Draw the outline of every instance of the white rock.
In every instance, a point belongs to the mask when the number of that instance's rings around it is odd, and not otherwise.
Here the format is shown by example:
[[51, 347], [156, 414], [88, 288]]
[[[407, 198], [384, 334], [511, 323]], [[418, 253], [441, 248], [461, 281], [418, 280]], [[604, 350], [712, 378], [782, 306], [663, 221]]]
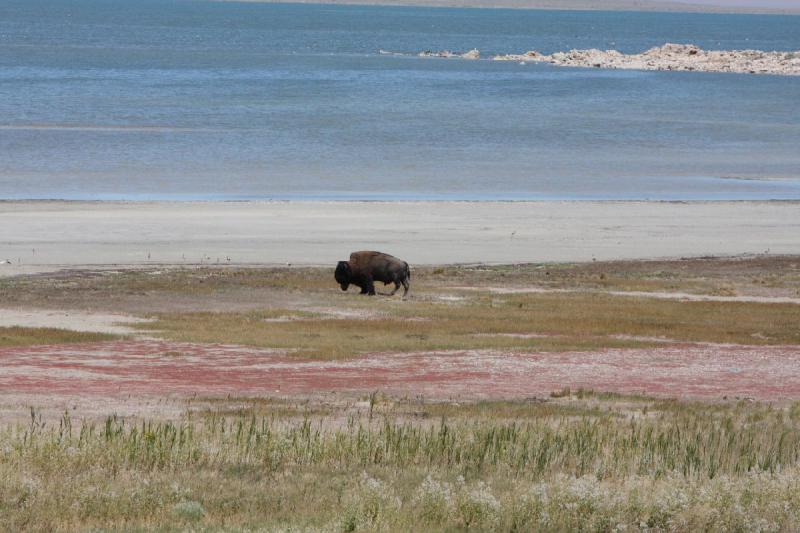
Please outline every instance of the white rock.
[[600, 51], [596, 49], [582, 50], [573, 50], [545, 55], [532, 50], [521, 55], [513, 54], [493, 56], [493, 60], [505, 60], [545, 62], [561, 66], [653, 70], [675, 70], [717, 72], [728, 72], [791, 75], [800, 75], [800, 52], [766, 52], [754, 50], [726, 51], [705, 51], [694, 45], [668, 43], [660, 47], [654, 47], [640, 54], [627, 55], [615, 50]]

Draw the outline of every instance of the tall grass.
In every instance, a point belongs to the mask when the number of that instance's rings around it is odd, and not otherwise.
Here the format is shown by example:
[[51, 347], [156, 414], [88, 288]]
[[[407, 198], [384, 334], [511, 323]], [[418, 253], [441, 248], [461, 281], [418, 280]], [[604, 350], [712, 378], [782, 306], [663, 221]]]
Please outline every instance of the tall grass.
[[775, 472], [797, 463], [800, 456], [800, 426], [777, 410], [755, 423], [734, 419], [733, 415], [709, 417], [690, 413], [661, 413], [654, 417], [623, 418], [611, 416], [577, 417], [560, 416], [522, 421], [498, 422], [442, 419], [433, 425], [385, 420], [379, 424], [351, 417], [343, 427], [326, 428], [323, 419], [287, 423], [270, 418], [210, 416], [201, 422], [143, 422], [132, 425], [110, 416], [102, 426], [82, 425], [76, 433], [67, 414], [58, 427], [45, 432], [34, 423], [28, 427], [9, 430], [2, 437], [10, 458], [47, 462], [68, 450], [64, 461], [98, 461], [110, 468], [174, 469], [249, 464], [272, 472], [290, 466], [322, 466], [338, 468], [417, 465], [454, 471], [466, 476], [499, 469], [520, 477], [537, 478], [560, 472], [576, 476], [591, 475], [600, 479], [637, 475], [657, 477], [673, 472], [687, 477], [710, 478], [754, 472]]
[[[515, 529], [523, 528], [611, 530], [615, 526], [686, 529], [727, 524], [735, 529], [750, 529], [762, 519], [765, 529], [785, 530], [800, 526], [800, 405], [792, 408], [666, 409], [645, 415], [613, 413], [579, 416], [564, 414], [505, 421], [468, 417], [411, 422], [381, 413], [351, 417], [343, 422], [322, 417], [297, 420], [251, 416], [222, 416], [214, 413], [178, 422], [139, 422], [132, 425], [112, 415], [103, 423], [74, 425], [69, 415], [49, 426], [34, 412], [29, 424], [9, 427], [0, 433], [0, 529], [16, 527], [26, 520], [41, 527], [148, 527], [148, 517], [159, 516], [158, 523], [252, 526], [403, 530], [423, 521], [428, 528]], [[29, 507], [34, 501], [51, 520], [42, 522]]]

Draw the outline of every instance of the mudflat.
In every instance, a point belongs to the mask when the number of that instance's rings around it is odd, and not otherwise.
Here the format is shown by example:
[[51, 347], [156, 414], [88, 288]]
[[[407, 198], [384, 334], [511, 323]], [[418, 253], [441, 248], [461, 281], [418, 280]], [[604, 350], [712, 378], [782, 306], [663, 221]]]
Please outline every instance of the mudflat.
[[92, 265], [174, 265], [217, 264], [330, 265], [358, 249], [378, 249], [401, 257], [413, 264], [560, 262], [750, 254], [800, 254], [800, 202], [621, 202], [560, 201], [543, 202], [126, 202], [9, 201], [0, 203], [0, 276]]

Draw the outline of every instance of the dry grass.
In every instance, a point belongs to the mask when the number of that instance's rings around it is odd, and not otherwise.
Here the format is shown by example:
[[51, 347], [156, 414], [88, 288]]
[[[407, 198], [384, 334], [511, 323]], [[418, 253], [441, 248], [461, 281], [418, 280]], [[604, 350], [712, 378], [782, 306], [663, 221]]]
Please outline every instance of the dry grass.
[[786, 296], [800, 296], [800, 258], [793, 256], [755, 256], [738, 258], [697, 258], [677, 260], [610, 261], [570, 264], [556, 264], [552, 263], [463, 267], [455, 269], [448, 267], [435, 267], [422, 269], [419, 277], [426, 286], [451, 285], [482, 286], [535, 286], [544, 288], [684, 292], [714, 295], [738, 295], [780, 294]]
[[[433, 401], [420, 397], [412, 399], [387, 395], [378, 391], [358, 397], [321, 395], [317, 397], [297, 399], [269, 397], [196, 397], [187, 401], [187, 412], [192, 419], [228, 417], [261, 418], [273, 420], [302, 421], [310, 418], [328, 423], [333, 427], [342, 427], [354, 417], [363, 417], [371, 420], [391, 420], [397, 422], [429, 422], [437, 425], [444, 419], [450, 421], [493, 422], [500, 420], [523, 422], [536, 420], [591, 419], [611, 417], [622, 420], [665, 413], [674, 415], [691, 413], [695, 416], [732, 417], [745, 416], [759, 420], [774, 409], [768, 404], [741, 400], [716, 402], [655, 398], [647, 395], [565, 388], [545, 398], [534, 397], [516, 400], [444, 401]], [[800, 403], [795, 403], [793, 407], [784, 405], [774, 408], [800, 422]]]
[[[462, 531], [800, 531], [800, 403], [775, 406], [755, 402], [695, 403], [567, 389], [550, 398], [511, 402], [435, 403], [373, 395], [355, 401], [330, 399], [327, 394], [304, 402], [263, 398], [192, 398], [186, 415], [171, 420], [130, 422], [110, 415], [106, 422], [78, 421], [79, 409], [58, 420], [44, 420], [33, 410], [28, 423], [0, 426], [0, 531], [150, 530], [241, 531]], [[280, 348], [318, 357], [345, 357], [364, 352], [447, 349], [564, 350], [646, 345], [650, 342], [615, 337], [663, 337], [682, 341], [800, 344], [800, 305], [720, 302], [684, 302], [586, 293], [497, 295], [484, 291], [459, 291], [453, 287], [524, 286], [581, 289], [685, 291], [709, 294], [795, 294], [800, 284], [796, 257], [743, 259], [474, 267], [421, 268], [414, 271], [414, 300], [367, 298], [341, 293], [332, 282], [330, 269], [274, 269], [210, 268], [110, 273], [83, 272], [0, 280], [0, 299], [7, 305], [101, 309], [155, 316], [158, 322], [141, 326], [171, 339], [238, 343]], [[105, 340], [113, 336], [42, 329], [2, 328], [0, 346]], [[544, 335], [524, 338], [507, 334]]]
[[341, 410], [346, 409], [344, 405], [329, 402], [313, 401], [309, 399], [288, 399], [269, 397], [200, 397], [189, 400], [186, 408], [191, 417], [197, 416], [203, 417], [230, 417], [249, 418], [256, 417], [272, 419], [295, 420], [302, 420], [312, 417], [331, 417]]
[[[593, 294], [569, 294], [519, 294], [499, 296], [480, 295], [456, 305], [443, 302], [406, 302], [382, 301], [368, 302], [372, 310], [381, 313], [374, 317], [336, 319], [305, 314], [299, 317], [294, 310], [273, 310], [268, 312], [190, 313], [158, 314], [155, 322], [142, 326], [170, 339], [183, 341], [232, 343], [290, 350], [299, 355], [327, 358], [338, 358], [373, 352], [397, 352], [472, 349], [539, 350], [556, 351], [654, 345], [635, 337], [662, 337], [678, 341], [760, 344], [800, 344], [800, 306], [792, 304], [769, 304], [726, 302], [685, 302]], [[299, 320], [271, 321], [275, 316], [293, 317]], [[521, 337], [514, 334], [543, 335], [539, 337]], [[363, 302], [357, 302], [352, 308], [360, 309]], [[630, 340], [615, 337], [628, 336]]]
[[[33, 411], [29, 423], [0, 429], [0, 529], [13, 531], [132, 530], [296, 530], [353, 531], [463, 530], [490, 531], [637, 531], [793, 531], [800, 526], [800, 404], [779, 408], [761, 404], [688, 404], [592, 394], [584, 391], [555, 402], [523, 402], [461, 405], [416, 403], [373, 399], [371, 412], [352, 415], [344, 423], [326, 424], [328, 414], [295, 416], [308, 406], [297, 405], [294, 414], [212, 411], [178, 421], [131, 424], [112, 416], [103, 424], [75, 426], [67, 414], [59, 421], [44, 421]], [[271, 406], [244, 398], [256, 408], [293, 408], [285, 404]], [[407, 412], [426, 412], [421, 421], [409, 420]]]
[[117, 339], [122, 337], [116, 335], [85, 332], [78, 332], [64, 329], [44, 328], [9, 327], [0, 327], [0, 347], [9, 347], [33, 345], [63, 344], [68, 343], [96, 342]]
[[615, 339], [583, 338], [575, 336], [544, 338], [528, 338], [477, 336], [484, 331], [497, 330], [491, 326], [477, 325], [471, 320], [432, 320], [428, 322], [413, 322], [402, 319], [327, 319], [281, 322], [264, 322], [260, 312], [248, 313], [201, 313], [162, 315], [155, 322], [148, 325], [147, 329], [155, 329], [158, 335], [172, 340], [211, 343], [237, 344], [282, 349], [293, 355], [333, 359], [378, 352], [406, 352], [440, 350], [485, 349], [522, 349], [556, 351], [593, 349], [599, 347], [639, 347], [647, 344], [638, 341]]
[[158, 294], [208, 296], [244, 289], [252, 291], [297, 290], [313, 291], [331, 288], [332, 275], [327, 269], [311, 268], [173, 267], [159, 269], [131, 270], [63, 271], [55, 273], [7, 278], [0, 278], [0, 297], [5, 304], [87, 304], [92, 302], [101, 309], [104, 298], [153, 296]]
[[[111, 271], [68, 271], [50, 274], [0, 279], [0, 299], [4, 306], [29, 306], [111, 310], [118, 312], [163, 311], [174, 310], [177, 301], [182, 309], [198, 311], [221, 307], [244, 309], [283, 306], [288, 302], [305, 302], [310, 305], [316, 300], [328, 301], [338, 290], [332, 278], [332, 268], [307, 268], [177, 267], [173, 266], [158, 269]], [[800, 258], [793, 256], [763, 256], [737, 259], [718, 258], [658, 261], [624, 261], [571, 264], [531, 264], [492, 266], [458, 266], [420, 267], [413, 270], [413, 292], [420, 296], [452, 287], [464, 286], [475, 287], [500, 286], [641, 291], [665, 291], [720, 295], [751, 294], [800, 296]]]
[[[678, 341], [727, 342], [750, 344], [796, 344], [800, 339], [800, 305], [723, 302], [686, 302], [616, 296], [579, 290], [685, 291], [708, 294], [792, 294], [800, 289], [800, 259], [793, 257], [759, 257], [742, 259], [698, 259], [682, 261], [635, 261], [560, 265], [556, 264], [417, 268], [413, 274], [413, 300], [364, 298], [337, 290], [329, 268], [252, 268], [230, 267], [166, 268], [160, 270], [67, 272], [0, 280], [0, 298], [5, 306], [16, 306], [102, 310], [158, 317], [158, 323], [141, 326], [170, 339], [206, 342], [225, 342], [278, 348], [318, 357], [339, 358], [368, 352], [467, 349], [574, 350], [651, 345], [649, 341], [614, 337], [661, 337]], [[574, 293], [491, 294], [485, 291], [459, 291], [462, 286], [477, 288], [502, 286], [576, 289]], [[511, 337], [517, 334], [541, 336], [537, 338]], [[27, 343], [40, 343], [33, 335]]]

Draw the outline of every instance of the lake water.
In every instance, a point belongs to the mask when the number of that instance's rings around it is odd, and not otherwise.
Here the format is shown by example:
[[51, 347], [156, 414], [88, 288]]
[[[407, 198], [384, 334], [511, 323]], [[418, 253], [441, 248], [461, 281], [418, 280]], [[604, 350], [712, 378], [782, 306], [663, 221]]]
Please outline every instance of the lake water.
[[423, 50], [480, 50], [483, 55], [598, 47], [636, 53], [671, 41], [718, 49], [800, 50], [800, 17], [776, 16], [410, 8], [151, 0], [1, 0], [0, 5], [0, 198], [163, 199], [324, 198], [333, 199], [719, 199], [800, 198], [800, 78], [727, 74], [593, 70], [487, 61], [449, 60], [378, 54], [380, 49], [413, 54]]

